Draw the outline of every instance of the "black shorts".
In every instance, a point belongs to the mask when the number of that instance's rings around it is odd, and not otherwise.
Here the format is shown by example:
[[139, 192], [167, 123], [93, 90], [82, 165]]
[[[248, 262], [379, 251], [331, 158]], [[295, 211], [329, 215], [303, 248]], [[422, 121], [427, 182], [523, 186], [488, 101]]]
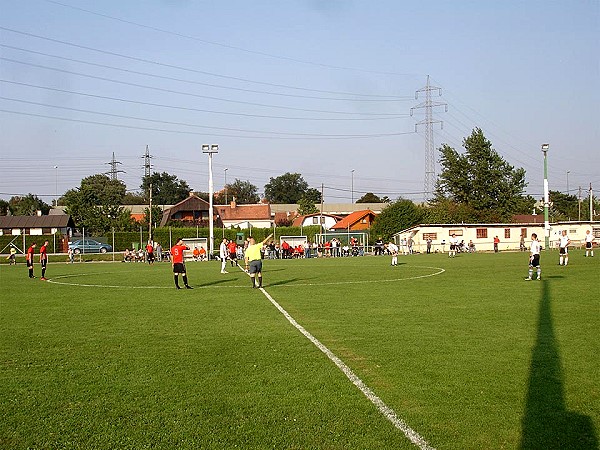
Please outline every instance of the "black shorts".
[[229, 253], [229, 259], [232, 260], [232, 261], [237, 259], [237, 253]]
[[560, 255], [564, 255], [568, 254], [568, 248], [566, 247], [559, 247], [559, 253]]
[[454, 244], [450, 244], [450, 250], [454, 250], [456, 249], [456, 245]]
[[150, 261], [154, 261], [155, 259], [154, 254], [153, 252], [149, 252], [147, 255], [147, 260]]
[[257, 273], [261, 273], [262, 271], [262, 260], [254, 260], [249, 262], [249, 269], [248, 273], [252, 274]]
[[185, 274], [186, 272], [184, 263], [174, 263], [173, 266], [173, 273], [178, 274]]
[[592, 249], [592, 242], [586, 242], [586, 249]]
[[539, 267], [540, 265], [540, 255], [538, 254], [533, 255], [533, 256], [530, 261], [530, 267]]
[[46, 268], [47, 266], [47, 264], [48, 260], [46, 259], [42, 259], [40, 262], [42, 268]]

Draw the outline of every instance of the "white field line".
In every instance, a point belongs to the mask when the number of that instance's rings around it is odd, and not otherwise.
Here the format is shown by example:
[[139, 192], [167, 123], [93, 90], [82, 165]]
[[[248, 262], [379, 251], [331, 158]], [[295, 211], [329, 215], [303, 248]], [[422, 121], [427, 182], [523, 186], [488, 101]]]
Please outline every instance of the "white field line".
[[[433, 269], [437, 271], [429, 274], [390, 279], [364, 280], [353, 280], [333, 282], [309, 283], [294, 283], [282, 285], [268, 286], [271, 288], [287, 288], [309, 286], [344, 285], [345, 284], [363, 284], [389, 282], [394, 282], [419, 279], [435, 276], [445, 272], [443, 268], [424, 266], [413, 266], [421, 268]], [[72, 286], [87, 287], [112, 288], [127, 289], [173, 289], [173, 286], [156, 286], [146, 285], [142, 286], [120, 285], [106, 285], [57, 281], [67, 278], [71, 278], [83, 276], [97, 275], [101, 273], [77, 273], [79, 274], [60, 275], [47, 279], [49, 283]], [[216, 289], [247, 288], [247, 285], [218, 285], [216, 286], [209, 285], [205, 286], [195, 286], [196, 289]]]
[[414, 444], [423, 450], [435, 450], [435, 448], [430, 446], [424, 438], [422, 437], [404, 421], [398, 417], [394, 410], [388, 406], [339, 358], [301, 325], [280, 305], [273, 298], [263, 287], [259, 289], [267, 298], [284, 316], [289, 322], [331, 360], [347, 377], [378, 409], [395, 427], [402, 431], [407, 438]]
[[396, 428], [400, 429], [411, 442], [423, 450], [435, 450], [424, 439], [396, 414], [394, 410], [388, 406], [339, 358], [302, 326], [280, 305], [271, 296], [264, 288], [259, 288], [262, 292], [277, 309], [283, 314], [286, 319], [330, 359], [347, 377], [380, 411]]

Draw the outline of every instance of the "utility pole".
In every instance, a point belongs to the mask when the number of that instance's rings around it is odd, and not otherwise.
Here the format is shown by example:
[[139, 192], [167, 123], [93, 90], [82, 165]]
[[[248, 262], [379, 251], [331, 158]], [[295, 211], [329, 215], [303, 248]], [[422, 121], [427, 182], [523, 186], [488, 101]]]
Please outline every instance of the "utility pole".
[[410, 115], [412, 116], [415, 109], [425, 108], [425, 119], [420, 121], [415, 124], [415, 133], [419, 125], [425, 125], [425, 167], [424, 190], [424, 200], [427, 201], [433, 197], [433, 190], [436, 181], [435, 170], [435, 159], [433, 133], [433, 125], [438, 122], [443, 130], [443, 121], [433, 119], [433, 107], [439, 106], [443, 106], [447, 113], [448, 107], [447, 103], [432, 101], [432, 92], [437, 90], [440, 97], [442, 94], [441, 88], [430, 85], [430, 78], [428, 74], [427, 79], [426, 86], [416, 91], [415, 99], [419, 99], [419, 93], [425, 93], [425, 101], [410, 109]]
[[549, 221], [549, 190], [548, 186], [547, 153], [549, 148], [549, 144], [542, 144], [541, 148], [544, 156], [544, 213], [545, 245], [544, 250], [549, 251], [550, 228]]
[[590, 222], [594, 221], [593, 220], [593, 194], [592, 185], [590, 182], [589, 191], [589, 202]]
[[581, 204], [582, 200], [581, 198], [582, 190], [581, 186], [579, 186], [578, 193], [578, 221], [581, 221]]
[[120, 173], [125, 173], [125, 171], [117, 169], [117, 165], [122, 163], [118, 161], [117, 162], [115, 158], [115, 154], [113, 151], [111, 162], [105, 164], [107, 164], [111, 166], [110, 171], [105, 173], [105, 174], [110, 175], [111, 180], [117, 180], [117, 174]]

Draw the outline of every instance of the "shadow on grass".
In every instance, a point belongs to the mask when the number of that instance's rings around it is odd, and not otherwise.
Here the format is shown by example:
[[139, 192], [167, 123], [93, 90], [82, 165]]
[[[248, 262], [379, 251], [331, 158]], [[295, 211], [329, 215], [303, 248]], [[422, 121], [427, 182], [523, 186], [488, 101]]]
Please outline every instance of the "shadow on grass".
[[284, 285], [290, 284], [300, 280], [299, 278], [294, 278], [290, 279], [277, 281], [270, 283], [267, 284], [263, 287], [268, 287]]
[[229, 279], [225, 279], [208, 282], [202, 283], [194, 283], [193, 286], [198, 287], [205, 287], [214, 286], [222, 284], [237, 282], [239, 280], [236, 278], [227, 278]]
[[522, 437], [520, 449], [598, 449], [598, 441], [591, 418], [586, 416], [566, 409], [560, 354], [554, 331], [551, 307], [551, 298], [549, 282], [542, 278], [542, 293], [539, 304], [539, 311], [537, 337], [532, 356], [527, 397], [524, 415], [522, 419]]

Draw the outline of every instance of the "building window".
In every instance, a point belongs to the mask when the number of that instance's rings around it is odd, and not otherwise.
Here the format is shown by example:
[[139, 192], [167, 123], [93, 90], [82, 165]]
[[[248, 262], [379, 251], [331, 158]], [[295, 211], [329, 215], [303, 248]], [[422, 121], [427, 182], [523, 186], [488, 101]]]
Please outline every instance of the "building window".
[[488, 232], [487, 228], [477, 228], [476, 231], [476, 238], [481, 239], [487, 238], [488, 236]]
[[511, 235], [511, 229], [509, 228], [505, 228], [504, 231], [504, 238], [506, 239], [510, 239]]
[[521, 232], [520, 235], [525, 238], [527, 237], [527, 228], [521, 228]]
[[453, 229], [449, 230], [449, 236], [452, 236], [453, 234], [457, 236], [462, 236], [463, 234], [463, 230], [461, 229]]
[[427, 240], [430, 239], [433, 241], [437, 240], [437, 233], [423, 233], [423, 240]]

